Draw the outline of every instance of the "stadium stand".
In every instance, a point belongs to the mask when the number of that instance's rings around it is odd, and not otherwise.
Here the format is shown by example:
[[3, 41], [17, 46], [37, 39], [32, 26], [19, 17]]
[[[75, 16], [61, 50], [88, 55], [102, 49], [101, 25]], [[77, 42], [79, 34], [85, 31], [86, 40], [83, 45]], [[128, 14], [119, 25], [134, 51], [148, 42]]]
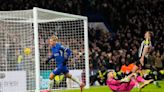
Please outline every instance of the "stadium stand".
[[[33, 7], [39, 7], [54, 10], [68, 13], [79, 14], [83, 15], [87, 12], [98, 12], [102, 14], [109, 23], [113, 31], [112, 32], [108, 32], [100, 29], [97, 29], [89, 28], [89, 49], [90, 73], [91, 75], [95, 75], [99, 69], [100, 70], [103, 66], [107, 69], [115, 69], [117, 72], [125, 62], [127, 59], [131, 62], [135, 60], [135, 55], [136, 55], [139, 48], [140, 44], [143, 39], [143, 34], [144, 36], [145, 31], [150, 31], [154, 32], [154, 38], [153, 42], [154, 50], [151, 54], [149, 60], [150, 61], [147, 65], [147, 69], [148, 68], [154, 67], [152, 68], [158, 70], [163, 70], [164, 68], [164, 11], [163, 13], [164, 6], [164, 1], [162, 0], [1, 0], [0, 3], [1, 4], [0, 9], [1, 11], [12, 10], [19, 10], [30, 9]], [[160, 78], [158, 79], [160, 79], [164, 78], [160, 76]]]

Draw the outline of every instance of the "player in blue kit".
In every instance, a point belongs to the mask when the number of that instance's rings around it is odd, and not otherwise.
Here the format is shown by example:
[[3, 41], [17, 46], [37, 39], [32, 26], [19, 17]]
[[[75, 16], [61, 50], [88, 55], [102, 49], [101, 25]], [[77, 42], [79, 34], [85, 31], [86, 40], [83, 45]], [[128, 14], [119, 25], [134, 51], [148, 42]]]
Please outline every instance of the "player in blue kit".
[[[69, 72], [68, 67], [67, 69], [66, 63], [71, 54], [71, 50], [69, 48], [65, 48], [62, 44], [58, 42], [58, 37], [54, 35], [54, 36], [51, 37], [49, 41], [49, 46], [50, 44], [52, 54], [46, 61], [46, 63], [50, 63], [48, 62], [52, 59], [56, 60], [55, 61], [57, 66], [56, 69], [53, 70], [50, 75], [49, 79], [50, 79], [49, 81], [48, 88], [46, 92], [50, 92], [53, 86], [54, 82], [54, 77], [57, 75], [59, 75], [63, 73], [67, 79], [68, 78], [69, 78], [75, 82], [81, 87], [79, 88], [83, 88], [84, 87], [84, 83], [80, 83], [79, 81], [72, 77], [72, 76]], [[67, 53], [65, 56], [65, 52]]]

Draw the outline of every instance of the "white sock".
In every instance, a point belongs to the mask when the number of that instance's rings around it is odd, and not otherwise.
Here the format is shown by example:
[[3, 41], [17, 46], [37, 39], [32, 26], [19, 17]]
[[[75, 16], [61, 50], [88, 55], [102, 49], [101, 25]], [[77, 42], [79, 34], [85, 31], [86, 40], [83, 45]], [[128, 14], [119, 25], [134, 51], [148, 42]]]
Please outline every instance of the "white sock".
[[48, 86], [48, 90], [51, 90], [52, 89], [54, 84], [54, 80], [49, 80]]
[[75, 82], [80, 86], [80, 82], [75, 78], [71, 77], [70, 79], [74, 81]]
[[153, 84], [156, 85], [157, 85], [157, 81], [153, 81]]

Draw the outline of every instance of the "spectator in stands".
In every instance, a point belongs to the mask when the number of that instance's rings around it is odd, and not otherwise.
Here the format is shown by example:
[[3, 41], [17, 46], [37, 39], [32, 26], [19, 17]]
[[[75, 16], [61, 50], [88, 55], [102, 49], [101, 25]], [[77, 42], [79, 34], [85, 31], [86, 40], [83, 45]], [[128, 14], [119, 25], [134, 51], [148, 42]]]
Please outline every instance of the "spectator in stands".
[[94, 85], [95, 81], [96, 82], [97, 80], [100, 85], [105, 85], [106, 84], [107, 76], [108, 71], [106, 70], [104, 66], [103, 65], [99, 71], [98, 69], [98, 72], [94, 75], [90, 77], [91, 83], [90, 85]]
[[157, 69], [158, 70], [162, 70], [163, 69], [163, 65], [162, 61], [164, 58], [161, 56], [159, 51], [157, 51], [155, 61], [155, 66]]
[[[163, 24], [164, 18], [164, 11], [163, 13], [164, 5], [163, 6], [164, 2], [163, 0], [153, 0], [155, 1], [149, 0], [101, 0], [103, 1], [97, 0], [42, 0], [0, 0], [0, 10], [4, 11], [9, 10], [19, 10], [30, 9], [35, 6], [58, 11], [76, 14], [83, 14], [87, 12], [92, 12], [101, 13], [109, 23], [113, 32], [109, 32], [99, 29], [89, 28], [89, 51], [90, 55], [89, 58], [90, 65], [90, 69], [94, 76], [101, 67], [99, 65], [103, 66], [107, 69], [113, 69], [118, 70], [123, 65], [124, 57], [125, 59], [127, 53], [129, 53], [132, 61], [137, 59], [136, 58], [137, 52], [139, 48], [140, 44], [143, 39], [143, 35], [145, 31], [153, 31], [154, 33], [154, 38], [155, 40], [153, 41], [154, 51], [149, 57], [150, 57], [148, 68], [152, 67], [160, 69], [164, 69], [164, 42], [163, 44], [164, 36], [164, 22]], [[72, 44], [75, 43], [79, 42], [79, 45], [80, 44], [79, 40], [72, 40]], [[81, 58], [77, 64], [80, 64], [80, 60], [82, 61], [82, 58]], [[48, 51], [43, 51], [46, 52]], [[75, 67], [78, 68], [80, 67]]]

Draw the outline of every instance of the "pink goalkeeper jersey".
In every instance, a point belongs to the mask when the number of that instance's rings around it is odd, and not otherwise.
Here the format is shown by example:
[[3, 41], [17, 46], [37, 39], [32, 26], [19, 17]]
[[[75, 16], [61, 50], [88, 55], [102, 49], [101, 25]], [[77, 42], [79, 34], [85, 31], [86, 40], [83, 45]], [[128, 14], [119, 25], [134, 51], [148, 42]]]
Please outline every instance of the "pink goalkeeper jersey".
[[127, 91], [125, 92], [129, 91], [128, 92], [135, 86], [135, 82], [133, 81], [128, 82], [126, 83], [122, 83], [118, 80], [113, 79], [115, 78], [111, 78], [106, 81], [106, 82], [109, 88], [113, 91], [122, 92]]
[[115, 78], [111, 78], [106, 81], [106, 82], [109, 88], [111, 88], [111, 90], [118, 90], [120, 85], [121, 85], [120, 81], [118, 80], [113, 79]]

